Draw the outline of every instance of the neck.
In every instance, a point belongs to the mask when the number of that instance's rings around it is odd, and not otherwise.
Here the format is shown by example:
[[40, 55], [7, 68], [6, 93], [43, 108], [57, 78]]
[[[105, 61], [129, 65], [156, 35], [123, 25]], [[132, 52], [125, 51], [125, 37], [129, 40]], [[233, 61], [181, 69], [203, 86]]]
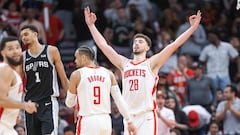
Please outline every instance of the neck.
[[32, 54], [38, 54], [41, 49], [43, 46], [38, 42], [34, 42], [33, 44], [29, 44], [28, 47], [28, 48]]
[[236, 97], [235, 96], [229, 101], [234, 102], [236, 98]]
[[134, 54], [133, 62], [136, 63], [140, 62], [146, 59], [146, 54]]
[[196, 80], [201, 80], [202, 76], [203, 75], [198, 75], [197, 77], [196, 75]]
[[96, 66], [94, 62], [95, 61], [88, 61], [86, 64], [86, 66], [91, 67], [95, 67]]

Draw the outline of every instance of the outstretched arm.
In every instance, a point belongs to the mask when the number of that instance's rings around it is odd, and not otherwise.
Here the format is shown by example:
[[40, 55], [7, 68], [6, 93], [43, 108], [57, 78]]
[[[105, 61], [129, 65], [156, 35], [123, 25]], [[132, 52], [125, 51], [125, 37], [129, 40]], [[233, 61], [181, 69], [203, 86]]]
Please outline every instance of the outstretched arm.
[[120, 55], [110, 46], [109, 46], [104, 38], [98, 30], [95, 25], [95, 20], [96, 22], [97, 18], [95, 14], [91, 12], [90, 11], [89, 7], [86, 7], [84, 10], [85, 20], [88, 27], [91, 33], [93, 38], [97, 45], [109, 60], [110, 60], [112, 64], [114, 64], [117, 68], [122, 69], [122, 65], [123, 63], [127, 58], [123, 57], [125, 56]]
[[189, 17], [189, 22], [191, 26], [183, 33], [173, 42], [166, 47], [160, 52], [151, 57], [150, 60], [151, 67], [154, 73], [157, 73], [159, 69], [168, 59], [183, 43], [187, 40], [198, 27], [199, 24], [201, 20], [201, 13], [199, 10], [196, 15], [193, 15]]

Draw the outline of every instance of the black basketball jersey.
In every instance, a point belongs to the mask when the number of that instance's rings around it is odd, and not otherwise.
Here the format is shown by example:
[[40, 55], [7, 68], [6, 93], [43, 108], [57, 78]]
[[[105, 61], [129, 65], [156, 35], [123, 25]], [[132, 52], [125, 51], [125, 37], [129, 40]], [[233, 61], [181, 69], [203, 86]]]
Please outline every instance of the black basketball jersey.
[[24, 68], [26, 76], [26, 90], [27, 92], [25, 97], [25, 101], [31, 100], [34, 101], [38, 101], [42, 99], [46, 98], [50, 96], [59, 96], [59, 91], [58, 87], [57, 74], [55, 68], [55, 67], [52, 62], [48, 52], [48, 45], [44, 45], [43, 49], [42, 49], [38, 55], [32, 55], [29, 50], [29, 49], [24, 52]]

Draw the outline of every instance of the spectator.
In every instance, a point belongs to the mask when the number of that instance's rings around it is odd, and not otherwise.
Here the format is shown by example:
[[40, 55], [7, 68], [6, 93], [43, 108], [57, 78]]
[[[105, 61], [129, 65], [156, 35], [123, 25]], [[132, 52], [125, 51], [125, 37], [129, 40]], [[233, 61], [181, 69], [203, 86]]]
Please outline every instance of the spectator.
[[72, 126], [68, 126], [64, 128], [64, 135], [75, 135], [75, 130]]
[[183, 110], [186, 114], [188, 116], [189, 122], [189, 135], [205, 135], [206, 133], [206, 128], [211, 119], [211, 115], [206, 109], [199, 105], [188, 105], [183, 108]]
[[115, 135], [122, 135], [124, 131], [123, 121], [123, 117], [119, 111], [115, 102], [112, 100], [111, 108], [111, 112], [110, 116], [111, 114], [112, 124], [113, 132], [115, 132]]
[[[194, 76], [187, 81], [186, 91], [187, 99], [187, 104], [194, 105], [199, 105], [203, 106], [210, 114], [214, 110], [215, 104], [216, 98], [215, 100], [216, 94], [216, 90], [214, 85], [212, 79], [204, 75], [203, 74], [203, 66], [202, 64], [198, 62], [194, 62], [192, 65], [192, 68], [194, 72]], [[201, 99], [204, 97], [204, 100]]]
[[[51, 9], [52, 7], [47, 8], [50, 10], [48, 10], [49, 16], [49, 28], [45, 28], [46, 36], [47, 43], [51, 45], [55, 45], [57, 46], [59, 42], [63, 40], [64, 36], [64, 27], [61, 21], [58, 16], [57, 16], [52, 13], [52, 9]], [[39, 21], [44, 25], [44, 17], [43, 15], [39, 17]]]
[[18, 134], [19, 135], [26, 135], [25, 128], [23, 125], [17, 124], [14, 126], [15, 131], [16, 130]]
[[7, 23], [6, 20], [5, 16], [4, 16], [0, 14], [1, 15], [0, 20], [0, 42], [1, 42], [3, 38], [8, 36], [9, 35], [5, 28], [6, 28]]
[[[128, 9], [134, 7], [139, 12], [141, 19], [145, 22], [150, 21], [148, 20], [152, 20], [153, 13], [152, 11], [152, 7], [149, 1], [150, 0], [129, 0], [127, 4], [127, 6], [128, 14], [132, 15], [130, 11], [128, 11], [132, 9]], [[137, 19], [139, 19], [138, 17]]]
[[58, 135], [64, 135], [64, 128], [68, 126], [69, 125], [68, 122], [60, 117], [58, 119]]
[[[58, 2], [56, 7], [56, 11], [55, 15], [58, 16], [62, 23], [64, 27], [65, 37], [63, 38], [68, 39], [72, 36], [72, 26], [71, 28], [72, 24], [73, 15], [74, 3], [76, 6], [78, 5], [73, 2], [76, 0], [60, 0], [56, 1]], [[82, 24], [84, 23], [80, 23], [78, 24]]]
[[240, 41], [239, 37], [235, 36], [233, 36], [229, 39], [231, 40], [229, 41], [232, 46], [237, 50], [239, 54], [236, 61], [231, 61], [229, 67], [230, 74], [231, 80], [233, 83], [237, 83], [240, 82]]
[[[197, 29], [193, 34], [181, 47], [179, 52], [181, 53], [179, 54], [183, 54], [190, 55], [193, 59], [194, 61], [198, 60], [198, 56], [200, 55], [202, 49], [206, 44], [207, 42], [206, 35], [204, 27], [200, 24]], [[188, 20], [189, 16], [193, 14], [193, 11], [189, 10], [186, 14], [186, 21], [181, 25], [180, 26], [177, 32], [176, 37], [177, 37], [185, 31], [190, 25], [188, 22]]]
[[237, 93], [237, 90], [235, 86], [231, 85], [227, 85], [224, 90], [224, 98], [225, 100], [219, 103], [219, 104], [216, 111], [216, 115], [215, 117], [218, 122], [223, 121], [223, 127], [224, 135], [235, 135], [235, 134], [239, 135], [240, 133], [240, 120], [239, 122], [240, 116], [240, 101], [238, 97], [236, 97]]
[[132, 25], [130, 21], [127, 17], [125, 8], [123, 7], [121, 7], [117, 9], [117, 19], [113, 21], [112, 30], [113, 28], [113, 42], [115, 46], [116, 44], [116, 51], [125, 56], [129, 58], [130, 58], [131, 53], [130, 44], [131, 39], [133, 35], [133, 30]]
[[14, 35], [17, 35], [18, 33], [20, 23], [21, 19], [21, 13], [17, 10], [17, 6], [15, 2], [13, 1], [9, 1], [8, 5], [8, 9], [7, 10], [3, 10], [3, 14], [6, 16], [7, 20], [8, 23], [11, 29], [11, 32], [14, 32], [10, 34]]
[[107, 22], [111, 24], [115, 20], [118, 18], [117, 11], [117, 9], [123, 7], [122, 1], [120, 0], [112, 0], [108, 3], [108, 7], [104, 10], [104, 16], [106, 17], [107, 21]]
[[46, 37], [45, 30], [41, 22], [39, 22], [36, 18], [35, 20], [35, 15], [36, 9], [32, 8], [34, 7], [30, 7], [28, 8], [27, 9], [27, 17], [25, 21], [21, 22], [19, 27], [20, 29], [24, 26], [27, 25], [31, 25], [35, 26], [38, 30], [39, 32], [38, 36], [39, 40], [43, 43], [46, 43]]
[[173, 89], [172, 90], [172, 86], [169, 86], [167, 80], [167, 75], [161, 72], [159, 72], [158, 75], [159, 79], [158, 80], [157, 86], [157, 90], [161, 90], [167, 97], [172, 97], [177, 98], [175, 93]]
[[219, 124], [215, 121], [211, 121], [209, 124], [209, 127], [207, 135], [223, 135], [219, 128]]
[[187, 57], [183, 55], [182, 55], [178, 57], [178, 68], [171, 71], [169, 75], [168, 76], [168, 81], [169, 85], [171, 85], [175, 87], [175, 91], [178, 98], [178, 100], [181, 106], [185, 104], [185, 101], [187, 80], [193, 76], [193, 71], [187, 65]]
[[228, 69], [230, 61], [231, 60], [236, 59], [238, 55], [238, 52], [234, 49], [232, 45], [226, 42], [221, 41], [218, 36], [215, 32], [209, 32], [208, 35], [208, 39], [210, 43], [209, 45], [204, 48], [200, 55], [199, 59], [201, 62], [205, 62], [207, 67], [207, 75], [211, 78], [212, 78], [216, 89], [217, 88], [221, 88], [222, 90], [226, 87], [225, 86], [231, 83], [229, 73], [229, 69]]
[[174, 114], [172, 110], [165, 107], [165, 101], [166, 97], [165, 93], [162, 92], [164, 91], [158, 90], [156, 96], [157, 96], [156, 103], [157, 101], [158, 110], [157, 108], [158, 124], [158, 130], [157, 135], [170, 135], [170, 129], [174, 128], [175, 126], [175, 119]]
[[170, 130], [170, 135], [182, 135], [180, 131], [177, 129], [174, 128]]
[[187, 115], [185, 114], [179, 106], [176, 98], [172, 97], [168, 97], [167, 102], [167, 107], [173, 110], [174, 112], [176, 123], [175, 129], [180, 130], [178, 131], [182, 134], [180, 135], [188, 135], [188, 129], [189, 129], [188, 127], [189, 123]]
[[218, 107], [217, 106], [220, 102], [224, 100], [223, 93], [223, 89], [222, 91], [219, 87], [216, 91], [216, 106], [214, 107]]

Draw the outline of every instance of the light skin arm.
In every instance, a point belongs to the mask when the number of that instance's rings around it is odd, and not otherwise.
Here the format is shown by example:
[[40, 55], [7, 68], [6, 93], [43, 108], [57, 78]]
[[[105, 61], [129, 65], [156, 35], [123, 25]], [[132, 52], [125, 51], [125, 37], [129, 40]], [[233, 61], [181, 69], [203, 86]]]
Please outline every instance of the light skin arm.
[[167, 46], [160, 52], [156, 54], [149, 59], [151, 68], [152, 68], [153, 72], [157, 74], [159, 69], [168, 59], [183, 43], [187, 40], [198, 27], [199, 24], [201, 20], [201, 13], [199, 10], [196, 15], [193, 15], [189, 17], [189, 22], [191, 26], [183, 33], [173, 42]]
[[60, 54], [58, 50], [55, 46], [49, 46], [50, 52], [50, 54], [52, 58], [53, 64], [54, 64], [59, 77], [61, 81], [62, 86], [65, 91], [67, 91], [69, 86], [69, 81], [65, 73], [64, 67], [62, 62]]
[[0, 75], [1, 73], [0, 82], [1, 85], [0, 90], [0, 106], [5, 108], [22, 109], [28, 112], [28, 113], [32, 113], [37, 111], [36, 104], [30, 101], [26, 102], [22, 102], [16, 101], [8, 97], [8, 93], [11, 86], [16, 80], [15, 76], [12, 70], [9, 66], [5, 65], [7, 66], [2, 66], [0, 69]]
[[219, 112], [216, 113], [215, 117], [218, 122], [224, 119], [225, 115], [226, 115], [227, 109], [230, 104], [230, 103], [226, 101], [225, 104], [223, 111]]
[[118, 54], [111, 46], [109, 46], [104, 38], [98, 30], [95, 25], [95, 23], [97, 19], [95, 14], [91, 12], [90, 11], [89, 7], [86, 7], [84, 10], [85, 20], [88, 27], [91, 33], [93, 38], [97, 45], [108, 59], [110, 60], [112, 64], [116, 66], [117, 68], [122, 69], [122, 65], [123, 63], [127, 58], [123, 56]]
[[237, 110], [233, 108], [232, 107], [230, 104], [229, 109], [234, 116], [235, 114], [235, 117], [240, 118], [240, 111]]
[[[136, 128], [131, 121], [129, 122], [128, 123], [128, 130], [130, 135], [136, 135]], [[109, 71], [111, 79], [112, 85], [112, 86], [116, 86], [117, 84], [117, 82], [114, 75], [111, 71]], [[127, 108], [121, 107], [124, 109], [121, 111], [127, 112]], [[116, 98], [121, 98], [123, 97], [120, 95]], [[117, 106], [119, 106], [117, 103], [120, 103], [118, 102], [117, 102], [116, 101]], [[124, 102], [123, 99], [122, 100], [122, 102]], [[116, 100], [115, 98], [114, 100]], [[123, 106], [122, 104], [121, 106]]]
[[78, 71], [74, 71], [74, 73], [73, 71], [70, 77], [69, 89], [69, 93], [70, 92], [73, 94], [77, 94], [77, 87], [81, 79], [80, 73]]
[[188, 125], [179, 123], [176, 122], [176, 126], [175, 124], [176, 128], [178, 128], [184, 130], [188, 130]]
[[158, 118], [160, 118], [163, 122], [164, 123], [170, 128], [174, 128], [176, 125], [176, 124], [175, 120], [168, 119], [162, 116], [159, 109], [158, 108], [157, 113]]

